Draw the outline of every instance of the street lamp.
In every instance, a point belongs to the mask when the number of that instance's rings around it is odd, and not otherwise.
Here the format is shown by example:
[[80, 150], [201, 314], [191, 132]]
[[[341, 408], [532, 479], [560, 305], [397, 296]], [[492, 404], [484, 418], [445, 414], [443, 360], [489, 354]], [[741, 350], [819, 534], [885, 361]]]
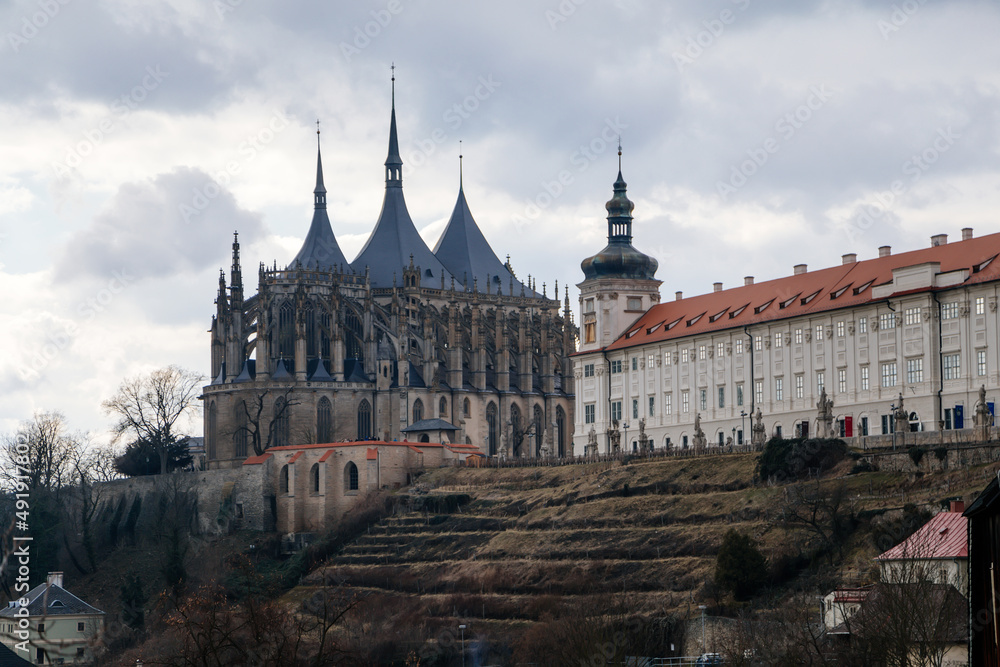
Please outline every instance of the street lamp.
[[629, 444], [627, 434], [627, 432], [629, 425], [627, 421], [623, 422], [624, 434], [624, 443], [623, 452], [627, 452]]
[[466, 627], [465, 623], [459, 626], [461, 633], [462, 659], [462, 666], [465, 667], [465, 660], [464, 637], [464, 630]]
[[732, 434], [731, 445], [735, 445], [736, 443], [736, 426], [732, 427]]
[[741, 410], [740, 417], [741, 415], [741, 430], [742, 438], [745, 442], [746, 433], [745, 426], [745, 418], [747, 414], [745, 410]]
[[895, 416], [896, 407], [893, 403], [890, 406], [890, 412], [888, 422], [889, 427], [891, 431], [892, 437], [892, 447], [894, 451], [896, 448], [896, 439]]

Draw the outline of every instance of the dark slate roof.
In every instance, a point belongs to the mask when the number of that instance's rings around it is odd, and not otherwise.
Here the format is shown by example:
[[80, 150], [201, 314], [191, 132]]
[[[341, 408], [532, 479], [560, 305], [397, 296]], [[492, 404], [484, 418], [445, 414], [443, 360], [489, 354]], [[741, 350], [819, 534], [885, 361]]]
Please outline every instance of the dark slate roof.
[[363, 363], [357, 359], [345, 359], [345, 382], [370, 382], [371, 380], [365, 372]]
[[293, 377], [291, 373], [287, 369], [282, 359], [279, 359], [276, 365], [275, 371], [272, 374], [272, 379], [275, 380], [287, 379]]
[[618, 177], [613, 186], [613, 198], [606, 203], [608, 226], [608, 245], [597, 254], [584, 260], [581, 264], [586, 279], [611, 278], [621, 278], [653, 280], [658, 266], [657, 260], [640, 252], [632, 246], [632, 237], [631, 228], [633, 219], [631, 214], [635, 204], [627, 198], [627, 187], [619, 167]]
[[323, 181], [321, 157], [318, 150], [317, 161], [317, 181], [314, 193], [314, 215], [308, 232], [300, 250], [287, 268], [292, 269], [300, 266], [305, 269], [330, 271], [347, 266], [347, 261], [336, 239], [327, 213], [326, 200], [326, 191]]
[[255, 377], [255, 360], [247, 359], [241, 372], [233, 381], [235, 383], [252, 382]]
[[[474, 279], [478, 279], [478, 290], [484, 292], [488, 291], [495, 294], [499, 288], [505, 294], [510, 292], [512, 280], [515, 294], [519, 294], [523, 286], [511, 273], [495, 254], [472, 216], [464, 194], [464, 188], [460, 186], [458, 198], [449, 222], [434, 249], [434, 255], [456, 279], [460, 284], [465, 281], [464, 286], [467, 291], [473, 289]], [[524, 286], [526, 294], [534, 294], [531, 290]]]
[[307, 374], [310, 381], [331, 381], [333, 380], [326, 368], [326, 365], [319, 359], [313, 359], [315, 360], [310, 360], [307, 366]]
[[[57, 585], [39, 584], [24, 596], [29, 600], [28, 609], [31, 616], [54, 615], [92, 614], [104, 614], [104, 612], [91, 606]], [[0, 611], [0, 617], [10, 618], [15, 617], [18, 610], [17, 606], [8, 606]]]
[[13, 650], [9, 648], [4, 644], [0, 644], [0, 667], [21, 667], [32, 664], [32, 663], [22, 658]]
[[436, 418], [431, 419], [422, 419], [403, 429], [402, 432], [433, 431], [456, 431], [460, 429], [443, 419]]

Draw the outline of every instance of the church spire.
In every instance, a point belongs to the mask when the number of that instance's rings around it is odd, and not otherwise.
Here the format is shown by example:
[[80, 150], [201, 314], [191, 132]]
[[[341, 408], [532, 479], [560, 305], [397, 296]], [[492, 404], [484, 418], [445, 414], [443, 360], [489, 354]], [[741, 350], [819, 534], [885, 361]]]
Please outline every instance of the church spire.
[[243, 285], [242, 280], [240, 256], [240, 247], [238, 239], [238, 231], [234, 231], [234, 238], [232, 246], [231, 284], [233, 289], [238, 289], [242, 294]]
[[326, 209], [326, 190], [323, 179], [323, 175], [320, 144], [320, 121], [317, 119], [317, 165], [316, 186], [314, 190], [314, 208], [317, 210], [322, 209]]
[[392, 91], [392, 105], [390, 129], [388, 155], [385, 163], [386, 173], [386, 187], [402, 187], [402, 161], [399, 154], [396, 124], [394, 97], [394, 83], [395, 79], [394, 72], [394, 63], [391, 67], [392, 71], [391, 81]]

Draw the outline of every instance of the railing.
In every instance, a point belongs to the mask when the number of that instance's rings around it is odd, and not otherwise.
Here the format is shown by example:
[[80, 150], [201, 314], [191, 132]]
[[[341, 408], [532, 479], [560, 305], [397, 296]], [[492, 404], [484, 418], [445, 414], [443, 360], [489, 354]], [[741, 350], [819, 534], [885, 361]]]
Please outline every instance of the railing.
[[682, 458], [743, 454], [760, 451], [751, 444], [727, 446], [712, 446], [696, 448], [664, 448], [643, 452], [621, 452], [609, 454], [583, 455], [564, 457], [528, 457], [506, 458], [491, 456], [484, 459], [476, 457], [470, 457], [463, 462], [469, 467], [496, 468], [547, 467], [608, 462], [637, 462], [657, 459]]

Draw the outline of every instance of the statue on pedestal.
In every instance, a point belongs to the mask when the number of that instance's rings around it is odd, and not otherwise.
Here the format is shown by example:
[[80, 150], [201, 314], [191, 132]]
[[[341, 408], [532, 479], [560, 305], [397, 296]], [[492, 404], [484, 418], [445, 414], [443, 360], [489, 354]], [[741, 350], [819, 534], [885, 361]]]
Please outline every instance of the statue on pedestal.
[[620, 450], [621, 433], [618, 429], [619, 421], [614, 420], [610, 429], [609, 428], [609, 433], [611, 448], [611, 453], [617, 454]]
[[894, 412], [894, 429], [896, 432], [903, 433], [909, 431], [909, 416], [904, 406], [904, 400], [902, 395], [900, 392], [898, 400], [898, 405]]
[[700, 413], [696, 413], [694, 425], [695, 430], [693, 440], [693, 444], [696, 449], [703, 448], [707, 445], [707, 440], [701, 425], [701, 420]]
[[640, 418], [639, 423], [639, 451], [644, 454], [648, 449], [648, 439], [645, 432], [646, 421], [645, 418]]
[[594, 426], [592, 426], [588, 434], [588, 441], [584, 453], [588, 458], [597, 456], [598, 452], [598, 448], [597, 435]]
[[974, 423], [976, 427], [976, 434], [978, 439], [983, 442], [988, 442], [990, 439], [990, 428], [993, 424], [993, 416], [990, 412], [986, 399], [986, 392], [985, 387], [983, 384], [979, 391], [979, 398], [975, 406], [974, 417]]
[[766, 431], [762, 419], [762, 413], [759, 407], [758, 407], [753, 419], [751, 438], [751, 443], [756, 450], [762, 450], [766, 441]]
[[828, 438], [833, 437], [833, 400], [828, 397], [824, 386], [823, 385], [817, 406], [818, 412], [818, 431], [817, 436], [820, 438]]

